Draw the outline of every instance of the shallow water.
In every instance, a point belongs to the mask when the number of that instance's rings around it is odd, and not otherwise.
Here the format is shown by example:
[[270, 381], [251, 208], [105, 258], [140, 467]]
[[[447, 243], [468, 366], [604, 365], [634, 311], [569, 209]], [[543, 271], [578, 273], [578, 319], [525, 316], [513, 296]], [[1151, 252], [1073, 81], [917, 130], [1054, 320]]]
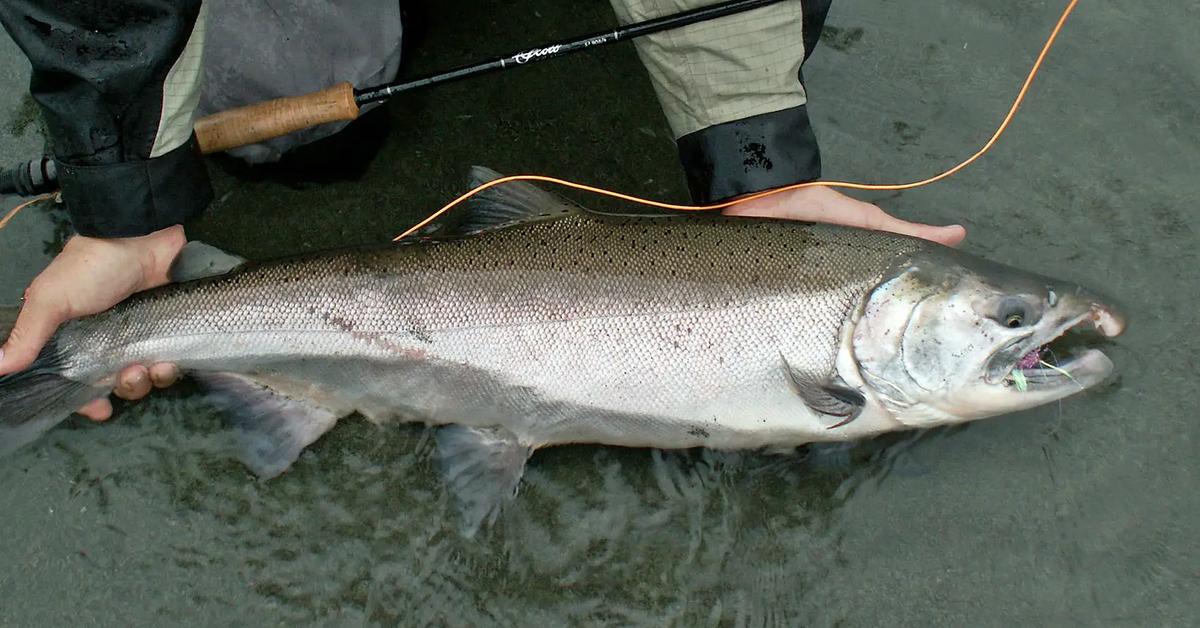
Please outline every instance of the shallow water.
[[[219, 421], [186, 386], [127, 407], [107, 426], [72, 420], [28, 450], [1, 462], [0, 625], [129, 624], [508, 625], [529, 623], [631, 625], [1194, 625], [1200, 621], [1200, 514], [1197, 265], [1200, 146], [1200, 6], [1088, 2], [1074, 13], [1011, 129], [988, 156], [954, 177], [917, 191], [867, 196], [903, 217], [967, 225], [969, 251], [1103, 289], [1130, 310], [1130, 327], [1109, 351], [1123, 374], [1116, 385], [1056, 405], [960, 427], [894, 435], [844, 448], [805, 449], [790, 457], [574, 447], [537, 453], [518, 499], [494, 529], [472, 540], [459, 538], [442, 483], [432, 467], [430, 433], [410, 426], [380, 430], [350, 419], [309, 450], [289, 474], [264, 484], [222, 455]], [[253, 258], [379, 240], [397, 233], [460, 190], [467, 166], [480, 162], [503, 172], [543, 172], [661, 198], [682, 198], [682, 182], [662, 116], [630, 48], [613, 48], [437, 89], [394, 104], [358, 138], [387, 137], [379, 146], [337, 146], [320, 151], [342, 163], [352, 154], [374, 154], [357, 179], [305, 183], [276, 176], [243, 178], [214, 163], [219, 200], [191, 235]], [[1060, 10], [1059, 2], [968, 2], [912, 9], [879, 0], [838, 0], [829, 16], [830, 36], [805, 67], [827, 178], [898, 181], [924, 178], [972, 153], [1000, 120]], [[540, 0], [519, 15], [495, 11], [500, 3], [449, 3], [430, 14], [430, 33], [410, 60], [413, 75], [611, 24], [607, 3], [588, 2], [583, 9]], [[31, 211], [1, 236], [0, 303], [13, 301], [52, 248], [62, 218]], [[26, 63], [4, 39], [1, 110], [19, 120]], [[2, 125], [5, 159], [28, 158], [40, 145], [36, 128]]]

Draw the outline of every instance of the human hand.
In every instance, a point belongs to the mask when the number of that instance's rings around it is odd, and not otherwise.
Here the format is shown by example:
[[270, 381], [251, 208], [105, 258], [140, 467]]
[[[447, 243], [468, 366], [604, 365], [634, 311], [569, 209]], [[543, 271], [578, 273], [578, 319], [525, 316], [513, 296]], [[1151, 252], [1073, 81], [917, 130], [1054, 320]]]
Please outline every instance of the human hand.
[[[167, 283], [170, 266], [186, 240], [183, 228], [177, 225], [145, 236], [132, 238], [104, 239], [76, 236], [68, 241], [61, 252], [33, 281], [26, 291], [23, 306], [8, 339], [0, 350], [0, 376], [20, 371], [32, 364], [45, 344], [63, 322], [109, 309], [134, 293]], [[141, 365], [130, 365], [119, 374], [113, 391], [124, 399], [137, 399], [149, 394], [151, 386], [166, 387], [178, 379], [178, 370], [171, 364], [157, 364], [147, 368]], [[106, 420], [112, 413], [112, 406], [108, 399], [100, 399], [86, 405], [78, 412], [96, 421]]]
[[949, 246], [957, 246], [966, 236], [966, 230], [960, 225], [938, 226], [910, 222], [891, 216], [875, 205], [854, 199], [826, 186], [813, 186], [780, 193], [735, 204], [722, 211], [727, 215], [767, 217], [836, 224], [904, 234], [929, 240]]

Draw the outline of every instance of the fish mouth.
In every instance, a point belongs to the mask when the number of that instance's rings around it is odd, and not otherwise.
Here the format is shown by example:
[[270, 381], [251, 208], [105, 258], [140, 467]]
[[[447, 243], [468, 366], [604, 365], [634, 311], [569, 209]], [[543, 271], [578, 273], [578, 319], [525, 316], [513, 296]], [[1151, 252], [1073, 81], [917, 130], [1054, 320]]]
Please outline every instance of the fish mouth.
[[1096, 340], [1113, 338], [1124, 332], [1125, 318], [1109, 307], [1093, 304], [1089, 310], [1069, 320], [1045, 334], [1035, 334], [1015, 340], [995, 353], [989, 364], [988, 371], [990, 383], [998, 383], [1022, 392], [1046, 391], [1068, 386], [1084, 389], [1097, 385], [1109, 377], [1114, 369], [1114, 364], [1104, 352], [1092, 346]]

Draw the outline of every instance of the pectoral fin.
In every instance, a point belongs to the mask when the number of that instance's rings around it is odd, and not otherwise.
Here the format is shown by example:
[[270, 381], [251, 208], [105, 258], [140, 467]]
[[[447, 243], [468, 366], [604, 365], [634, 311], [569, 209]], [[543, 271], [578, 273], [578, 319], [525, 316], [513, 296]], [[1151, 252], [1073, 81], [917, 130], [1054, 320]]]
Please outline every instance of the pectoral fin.
[[526, 463], [534, 448], [519, 442], [514, 434], [504, 428], [480, 428], [454, 425], [439, 428], [437, 434], [437, 461], [459, 506], [463, 518], [464, 534], [473, 537], [485, 520], [490, 525], [494, 522], [505, 502], [516, 495]]
[[832, 429], [846, 425], [858, 417], [865, 406], [865, 396], [860, 392], [848, 386], [836, 376], [817, 376], [792, 368], [781, 354], [785, 374], [793, 389], [808, 407], [815, 412], [842, 419], [837, 423], [827, 428]]
[[259, 381], [245, 376], [226, 373], [207, 373], [194, 376], [208, 390], [208, 400], [229, 419], [236, 433], [240, 448], [240, 460], [257, 475], [264, 478], [270, 478], [280, 475], [292, 465], [306, 447], [314, 442], [335, 425], [343, 413], [301, 397], [298, 388], [290, 390], [286, 384], [276, 381]]

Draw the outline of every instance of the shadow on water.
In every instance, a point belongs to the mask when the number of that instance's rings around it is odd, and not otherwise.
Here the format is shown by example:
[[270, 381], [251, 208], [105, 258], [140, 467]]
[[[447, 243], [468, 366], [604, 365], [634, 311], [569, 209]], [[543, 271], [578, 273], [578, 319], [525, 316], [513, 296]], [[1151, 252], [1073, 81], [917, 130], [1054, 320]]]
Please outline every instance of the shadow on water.
[[798, 625], [817, 611], [820, 600], [809, 593], [830, 571], [841, 567], [840, 508], [862, 484], [922, 471], [906, 462], [906, 451], [945, 430], [882, 437], [858, 444], [802, 447], [790, 454], [726, 453], [703, 449], [668, 451], [585, 446], [551, 448], [534, 454], [519, 493], [494, 526], [469, 539], [459, 534], [457, 515], [433, 463], [432, 430], [412, 425], [379, 428], [352, 416], [311, 447], [287, 474], [262, 482], [231, 458], [230, 435], [195, 390], [183, 385], [147, 401], [119, 408], [117, 421], [99, 428], [77, 420], [51, 434], [51, 448], [64, 455], [75, 501], [92, 504], [102, 516], [110, 513], [110, 492], [153, 487], [166, 495], [144, 497], [172, 504], [177, 516], [219, 531], [216, 537], [180, 535], [170, 544], [153, 548], [145, 561], [163, 561], [184, 572], [215, 570], [240, 578], [247, 590], [293, 622], [353, 615], [372, 625], [455, 623], [464, 625], [548, 621], [694, 625], [713, 621]]

